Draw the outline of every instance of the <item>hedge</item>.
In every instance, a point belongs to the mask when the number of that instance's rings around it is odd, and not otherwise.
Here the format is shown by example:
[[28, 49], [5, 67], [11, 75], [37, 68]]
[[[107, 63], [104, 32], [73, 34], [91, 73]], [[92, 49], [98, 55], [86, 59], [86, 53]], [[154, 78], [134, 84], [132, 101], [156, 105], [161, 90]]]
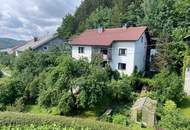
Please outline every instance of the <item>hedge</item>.
[[75, 118], [69, 117], [56, 116], [46, 115], [37, 115], [25, 113], [6, 112], [0, 112], [0, 126], [3, 126], [8, 125], [6, 126], [13, 125], [31, 125], [31, 124], [39, 126], [46, 125], [50, 125], [54, 124], [59, 125], [65, 127], [73, 127], [77, 129], [84, 128], [88, 128], [91, 130], [130, 130], [126, 127], [114, 124], [104, 122], [96, 121], [88, 119]]

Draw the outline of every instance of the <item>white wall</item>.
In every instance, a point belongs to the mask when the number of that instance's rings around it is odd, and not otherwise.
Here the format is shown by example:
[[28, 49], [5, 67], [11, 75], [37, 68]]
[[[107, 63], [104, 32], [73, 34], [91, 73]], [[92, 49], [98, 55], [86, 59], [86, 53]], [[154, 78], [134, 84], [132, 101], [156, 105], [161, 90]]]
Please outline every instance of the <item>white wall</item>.
[[[72, 57], [78, 60], [78, 59], [82, 58], [86, 58], [90, 61], [91, 61], [92, 51], [92, 47], [90, 46], [72, 46]], [[84, 53], [77, 53], [79, 52], [78, 49], [80, 47], [84, 47]]]
[[[144, 33], [141, 38], [136, 42], [135, 47], [135, 59], [134, 63], [135, 61], [134, 65], [137, 66], [139, 72], [140, 71], [144, 71], [145, 67], [146, 56], [147, 46], [147, 41], [145, 33]], [[143, 36], [143, 41], [142, 43], [141, 39]]]
[[[124, 74], [131, 75], [134, 69], [134, 58], [135, 54], [134, 56], [135, 48], [135, 42], [116, 42], [112, 44], [112, 57], [111, 66], [113, 70], [117, 70], [122, 74], [122, 73]], [[127, 50], [127, 55], [125, 56], [119, 56], [119, 49], [122, 48], [126, 48]], [[123, 71], [118, 70], [118, 62], [119, 63], [125, 63], [126, 65], [126, 69], [127, 70]]]
[[[131, 42], [116, 42], [112, 44], [112, 59], [110, 63], [111, 67], [113, 70], [117, 70], [122, 74], [122, 73], [124, 74], [131, 75], [133, 72], [136, 65], [139, 71], [144, 71], [145, 67], [146, 54], [147, 48], [147, 42], [146, 35], [144, 34], [141, 36], [144, 37], [142, 43], [141, 38], [137, 41]], [[92, 47], [90, 46], [72, 46], [72, 57], [76, 59], [79, 59], [83, 57], [88, 58], [89, 61], [91, 61], [92, 51]], [[127, 49], [127, 55], [125, 56], [119, 56], [119, 50], [120, 48]], [[126, 65], [126, 70], [118, 70], [118, 65], [120, 63], [125, 63]], [[82, 54], [78, 53], [78, 47], [84, 47], [84, 53]]]

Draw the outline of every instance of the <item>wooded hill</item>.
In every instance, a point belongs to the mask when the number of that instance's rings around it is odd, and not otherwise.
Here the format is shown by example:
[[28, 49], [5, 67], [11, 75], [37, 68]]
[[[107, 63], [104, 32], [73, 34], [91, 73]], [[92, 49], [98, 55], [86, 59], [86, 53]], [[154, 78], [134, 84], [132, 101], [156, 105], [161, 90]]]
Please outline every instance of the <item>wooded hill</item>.
[[6, 38], [0, 38], [0, 49], [3, 49], [15, 47], [15, 46], [23, 43], [26, 41], [21, 41], [23, 40], [19, 41], [14, 39]]

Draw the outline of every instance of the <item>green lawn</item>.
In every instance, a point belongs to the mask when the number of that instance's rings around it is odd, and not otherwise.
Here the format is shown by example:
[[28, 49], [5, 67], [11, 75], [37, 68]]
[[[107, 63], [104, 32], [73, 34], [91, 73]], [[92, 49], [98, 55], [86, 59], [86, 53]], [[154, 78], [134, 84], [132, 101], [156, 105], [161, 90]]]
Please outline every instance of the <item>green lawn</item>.
[[185, 97], [185, 98], [182, 102], [179, 107], [181, 108], [181, 112], [185, 117], [190, 118], [190, 97]]
[[128, 127], [132, 130], [156, 130], [153, 128], [141, 128], [139, 124], [134, 124], [130, 127]]
[[25, 111], [30, 113], [37, 114], [44, 114], [44, 115], [48, 114], [48, 110], [37, 105], [27, 105], [25, 109]]

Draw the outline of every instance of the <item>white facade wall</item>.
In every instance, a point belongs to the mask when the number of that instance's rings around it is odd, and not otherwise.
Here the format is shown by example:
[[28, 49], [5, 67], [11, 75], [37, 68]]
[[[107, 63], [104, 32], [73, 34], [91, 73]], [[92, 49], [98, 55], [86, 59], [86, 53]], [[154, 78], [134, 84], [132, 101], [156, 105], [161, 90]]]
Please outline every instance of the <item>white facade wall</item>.
[[134, 66], [136, 66], [138, 69], [138, 71], [142, 71], [143, 72], [145, 68], [146, 57], [147, 47], [147, 41], [145, 33], [144, 33], [140, 39], [136, 42], [135, 47], [135, 51]]
[[[125, 42], [114, 42], [111, 47], [112, 52], [111, 53], [112, 60], [110, 61], [110, 65], [112, 69], [113, 70], [117, 70], [122, 74], [125, 74], [130, 75], [133, 73], [135, 66], [138, 68], [138, 71], [144, 71], [145, 67], [146, 56], [147, 46], [147, 41], [145, 33], [144, 33], [141, 38], [137, 41]], [[87, 58], [90, 62], [91, 60], [93, 51], [93, 47], [91, 46], [74, 46], [76, 45], [72, 46], [72, 57], [76, 59], [85, 58]], [[118, 66], [119, 63], [123, 63], [126, 64], [126, 70], [118, 70]], [[127, 55], [123, 56], [120, 56], [119, 53], [119, 49], [127, 49]], [[78, 48], [80, 47], [84, 47], [84, 53], [80, 54]], [[142, 39], [143, 36], [143, 41]]]
[[[122, 74], [124, 74], [131, 75], [134, 69], [134, 58], [135, 54], [134, 56], [135, 50], [135, 42], [116, 42], [112, 44], [112, 56], [111, 67], [113, 70], [117, 70]], [[127, 55], [125, 56], [119, 56], [119, 49], [127, 49]], [[118, 70], [118, 64], [120, 63], [125, 63], [126, 65], [126, 70]]]
[[[92, 55], [92, 47], [90, 46], [72, 46], [72, 57], [78, 60], [78, 59], [82, 58], [86, 58], [90, 61], [91, 61]], [[84, 53], [79, 53], [78, 47], [79, 48], [80, 47], [84, 47]]]

